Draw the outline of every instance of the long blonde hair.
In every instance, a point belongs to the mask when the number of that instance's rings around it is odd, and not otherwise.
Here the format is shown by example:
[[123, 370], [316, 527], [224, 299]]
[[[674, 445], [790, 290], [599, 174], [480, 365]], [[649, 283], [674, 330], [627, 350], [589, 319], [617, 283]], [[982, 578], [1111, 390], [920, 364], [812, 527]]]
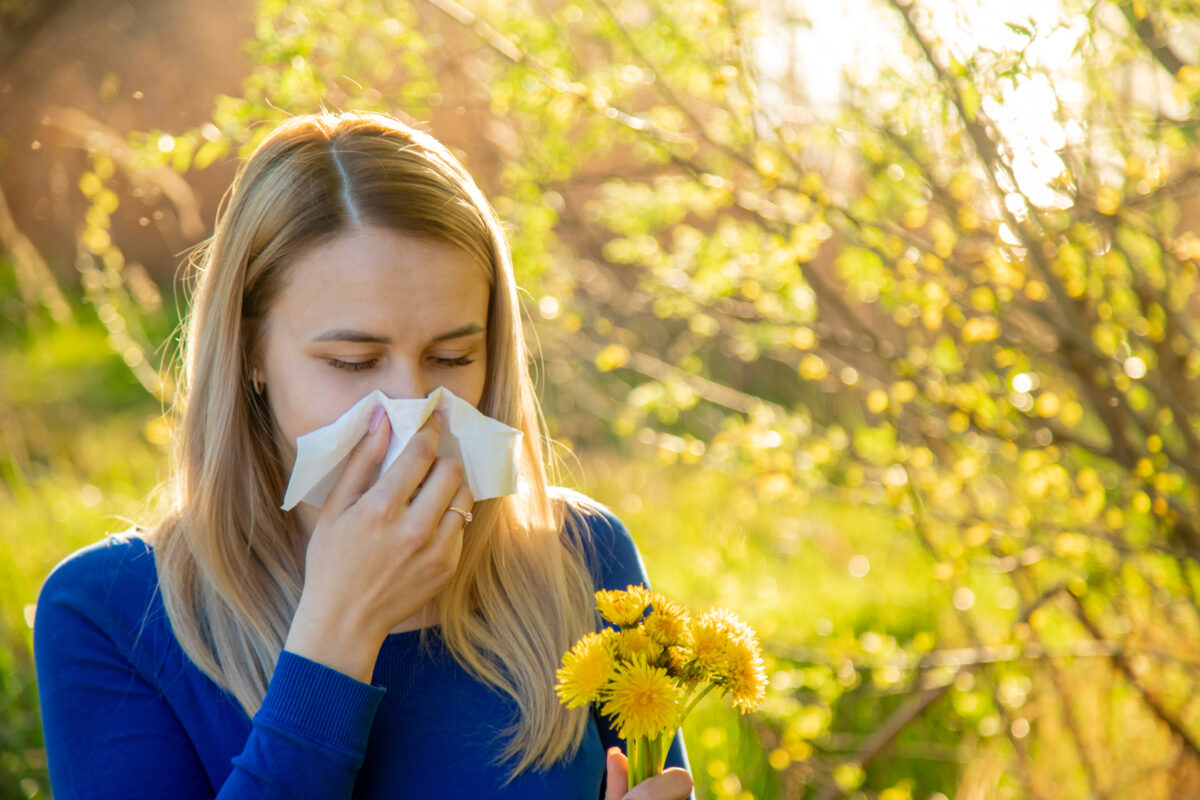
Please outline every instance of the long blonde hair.
[[524, 432], [519, 493], [477, 503], [457, 572], [439, 599], [442, 636], [450, 652], [471, 675], [511, 697], [522, 711], [497, 759], [514, 764], [511, 773], [543, 768], [574, 752], [582, 738], [587, 714], [563, 710], [551, 689], [560, 655], [593, 624], [591, 582], [580, 549], [560, 534], [565, 502], [550, 495], [542, 456], [543, 424], [530, 378], [510, 254], [496, 215], [468, 174], [437, 140], [383, 115], [347, 113], [295, 117], [276, 128], [241, 168], [220, 213], [213, 237], [198, 250], [199, 274], [184, 339], [180, 389], [182, 423], [174, 461], [171, 510], [146, 537], [153, 543], [163, 600], [177, 638], [187, 655], [252, 716], [261, 704], [303, 587], [305, 542], [291, 514], [279, 508], [287, 478], [265, 401], [252, 390], [247, 364], [257, 345], [250, 320], [263, 318], [287, 278], [288, 267], [301, 251], [346, 229], [371, 224], [446, 241], [473, 255], [491, 283], [486, 381], [480, 411]]

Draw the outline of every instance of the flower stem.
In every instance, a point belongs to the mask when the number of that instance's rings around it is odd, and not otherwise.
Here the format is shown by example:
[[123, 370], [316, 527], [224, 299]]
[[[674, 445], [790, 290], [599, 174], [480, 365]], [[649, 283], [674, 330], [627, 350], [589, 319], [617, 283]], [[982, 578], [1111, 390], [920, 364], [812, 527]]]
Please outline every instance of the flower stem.
[[679, 716], [679, 723], [681, 726], [683, 721], [698, 703], [710, 692], [717, 686], [710, 682], [701, 692], [688, 702], [686, 706]]
[[645, 737], [636, 737], [628, 740], [627, 744], [628, 752], [628, 788], [632, 789], [645, 780], [644, 765]]
[[673, 731], [668, 731], [661, 734], [653, 740], [653, 757], [650, 765], [654, 775], [660, 774], [663, 770], [665, 766], [665, 759], [668, 748], [669, 737], [673, 736]]

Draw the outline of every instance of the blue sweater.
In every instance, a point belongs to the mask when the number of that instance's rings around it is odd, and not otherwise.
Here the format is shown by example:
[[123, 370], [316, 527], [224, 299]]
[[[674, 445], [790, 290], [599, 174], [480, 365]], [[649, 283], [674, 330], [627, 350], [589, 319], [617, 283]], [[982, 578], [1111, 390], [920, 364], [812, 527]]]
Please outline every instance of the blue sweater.
[[[431, 647], [423, 647], [418, 630], [389, 635], [381, 648], [370, 685], [285, 650], [281, 652], [261, 707], [251, 720], [232, 697], [203, 674], [183, 652], [172, 631], [158, 589], [153, 551], [141, 538], [126, 534], [107, 538], [70, 555], [51, 572], [40, 593], [34, 629], [35, 658], [52, 787], [57, 800], [81, 798], [214, 798], [275, 798], [327, 800], [338, 798], [537, 798], [594, 800], [602, 794], [606, 748], [620, 742], [604, 720], [593, 713], [579, 751], [545, 771], [526, 771], [506, 785], [506, 766], [494, 763], [503, 731], [520, 712], [511, 699], [474, 680], [449, 654], [434, 628]], [[644, 566], [627, 530], [607, 510], [583, 516], [583, 533], [590, 533], [589, 564], [597, 587], [616, 588], [646, 581]], [[677, 735], [667, 764], [686, 767], [681, 737]]]

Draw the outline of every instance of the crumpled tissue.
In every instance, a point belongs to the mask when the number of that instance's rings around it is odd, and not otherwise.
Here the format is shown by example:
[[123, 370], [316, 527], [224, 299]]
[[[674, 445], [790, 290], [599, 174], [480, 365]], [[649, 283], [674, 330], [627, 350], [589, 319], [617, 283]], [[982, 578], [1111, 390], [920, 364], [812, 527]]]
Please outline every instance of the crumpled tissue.
[[410, 439], [435, 410], [441, 409], [446, 423], [439, 441], [438, 457], [455, 457], [464, 465], [465, 479], [476, 501], [515, 493], [517, 485], [521, 432], [485, 415], [444, 387], [439, 387], [423, 399], [393, 399], [377, 389], [365, 396], [333, 423], [297, 438], [297, 457], [281, 508], [288, 511], [302, 501], [320, 509], [342, 472], [351, 451], [366, 432], [375, 409], [382, 405], [390, 422], [391, 438], [380, 473], [394, 462]]

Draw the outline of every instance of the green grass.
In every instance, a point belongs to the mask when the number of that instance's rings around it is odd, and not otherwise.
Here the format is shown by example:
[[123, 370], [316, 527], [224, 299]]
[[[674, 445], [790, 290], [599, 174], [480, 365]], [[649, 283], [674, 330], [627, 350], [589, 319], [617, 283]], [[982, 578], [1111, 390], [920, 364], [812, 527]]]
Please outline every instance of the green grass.
[[32, 626], [38, 591], [49, 570], [67, 554], [109, 532], [129, 527], [124, 517], [136, 515], [159, 478], [163, 451], [146, 438], [156, 432], [160, 406], [140, 388], [118, 357], [113, 354], [98, 323], [50, 327], [5, 332], [0, 344], [0, 537], [0, 800], [49, 796], [32, 657]]

